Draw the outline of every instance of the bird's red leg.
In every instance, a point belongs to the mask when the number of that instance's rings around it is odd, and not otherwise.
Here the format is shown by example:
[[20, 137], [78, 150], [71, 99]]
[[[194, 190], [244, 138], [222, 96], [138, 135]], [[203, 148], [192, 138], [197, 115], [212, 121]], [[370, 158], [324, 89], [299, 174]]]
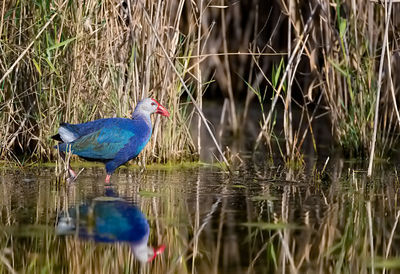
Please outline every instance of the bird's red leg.
[[111, 174], [107, 174], [105, 179], [105, 183], [110, 183], [110, 180]]

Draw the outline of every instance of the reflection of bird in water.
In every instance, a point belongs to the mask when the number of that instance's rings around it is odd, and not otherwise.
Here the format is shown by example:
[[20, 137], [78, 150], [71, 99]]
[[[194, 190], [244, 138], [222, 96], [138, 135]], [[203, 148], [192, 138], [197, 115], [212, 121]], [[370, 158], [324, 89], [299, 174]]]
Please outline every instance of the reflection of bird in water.
[[69, 208], [69, 217], [65, 216], [59, 217], [56, 230], [57, 235], [74, 234], [79, 227], [78, 233], [80, 238], [87, 239], [91, 239], [97, 242], [105, 242], [109, 243], [118, 242], [125, 242], [129, 243], [136, 258], [142, 262], [151, 262], [156, 256], [164, 251], [165, 245], [155, 248], [147, 246], [150, 229], [147, 220], [139, 208], [117, 197], [100, 197], [93, 200], [90, 205], [83, 205], [79, 206], [79, 212], [74, 208]]

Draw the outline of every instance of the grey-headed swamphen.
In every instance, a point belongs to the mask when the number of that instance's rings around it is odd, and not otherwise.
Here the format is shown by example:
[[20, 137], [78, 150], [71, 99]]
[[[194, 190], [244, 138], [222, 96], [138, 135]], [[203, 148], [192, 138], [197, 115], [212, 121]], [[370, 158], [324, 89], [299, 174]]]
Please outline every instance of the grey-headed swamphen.
[[[111, 174], [121, 165], [136, 157], [143, 149], [150, 139], [152, 132], [152, 125], [150, 117], [151, 113], [157, 113], [167, 117], [169, 116], [169, 111], [155, 100], [150, 98], [146, 98], [139, 102], [134, 111], [131, 119], [127, 118], [107, 118], [79, 124], [75, 124], [61, 123], [58, 134], [52, 137], [52, 138], [61, 142], [56, 147], [59, 151], [62, 158], [65, 159], [65, 153], [70, 152], [86, 160], [104, 162], [107, 174], [104, 182], [109, 183]], [[68, 169], [71, 179], [75, 179], [76, 175], [68, 163]]]

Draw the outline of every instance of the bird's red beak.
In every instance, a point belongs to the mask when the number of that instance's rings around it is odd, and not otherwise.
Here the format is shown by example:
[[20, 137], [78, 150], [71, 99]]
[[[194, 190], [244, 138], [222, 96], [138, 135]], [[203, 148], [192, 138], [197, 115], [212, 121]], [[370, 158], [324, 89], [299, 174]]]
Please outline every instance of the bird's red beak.
[[170, 115], [166, 108], [156, 101], [157, 100], [152, 99], [156, 104], [157, 102], [158, 108], [157, 106], [156, 113], [159, 114], [160, 114], [164, 116], [169, 117]]
[[153, 261], [157, 255], [162, 254], [166, 247], [165, 245], [162, 245], [156, 248], [153, 248], [153, 252], [154, 252], [152, 257], [149, 258], [148, 261], [149, 262]]

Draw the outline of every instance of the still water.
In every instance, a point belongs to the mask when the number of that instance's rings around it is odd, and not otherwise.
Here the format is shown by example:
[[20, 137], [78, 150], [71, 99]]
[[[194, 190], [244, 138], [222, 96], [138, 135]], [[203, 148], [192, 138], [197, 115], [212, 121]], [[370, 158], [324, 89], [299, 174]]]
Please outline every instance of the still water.
[[312, 167], [302, 171], [294, 171], [268, 165], [245, 164], [233, 176], [215, 167], [178, 168], [144, 171], [121, 169], [113, 175], [111, 185], [104, 184], [104, 170], [100, 168], [85, 169], [76, 182], [68, 185], [58, 182], [51, 167], [32, 170], [0, 170], [0, 273], [291, 273], [366, 273], [379, 272], [394, 273], [400, 271], [400, 243], [398, 219], [400, 215], [399, 184], [396, 167], [378, 167], [374, 180], [368, 180], [364, 171], [342, 160], [330, 161], [326, 172], [321, 173], [321, 168]]

